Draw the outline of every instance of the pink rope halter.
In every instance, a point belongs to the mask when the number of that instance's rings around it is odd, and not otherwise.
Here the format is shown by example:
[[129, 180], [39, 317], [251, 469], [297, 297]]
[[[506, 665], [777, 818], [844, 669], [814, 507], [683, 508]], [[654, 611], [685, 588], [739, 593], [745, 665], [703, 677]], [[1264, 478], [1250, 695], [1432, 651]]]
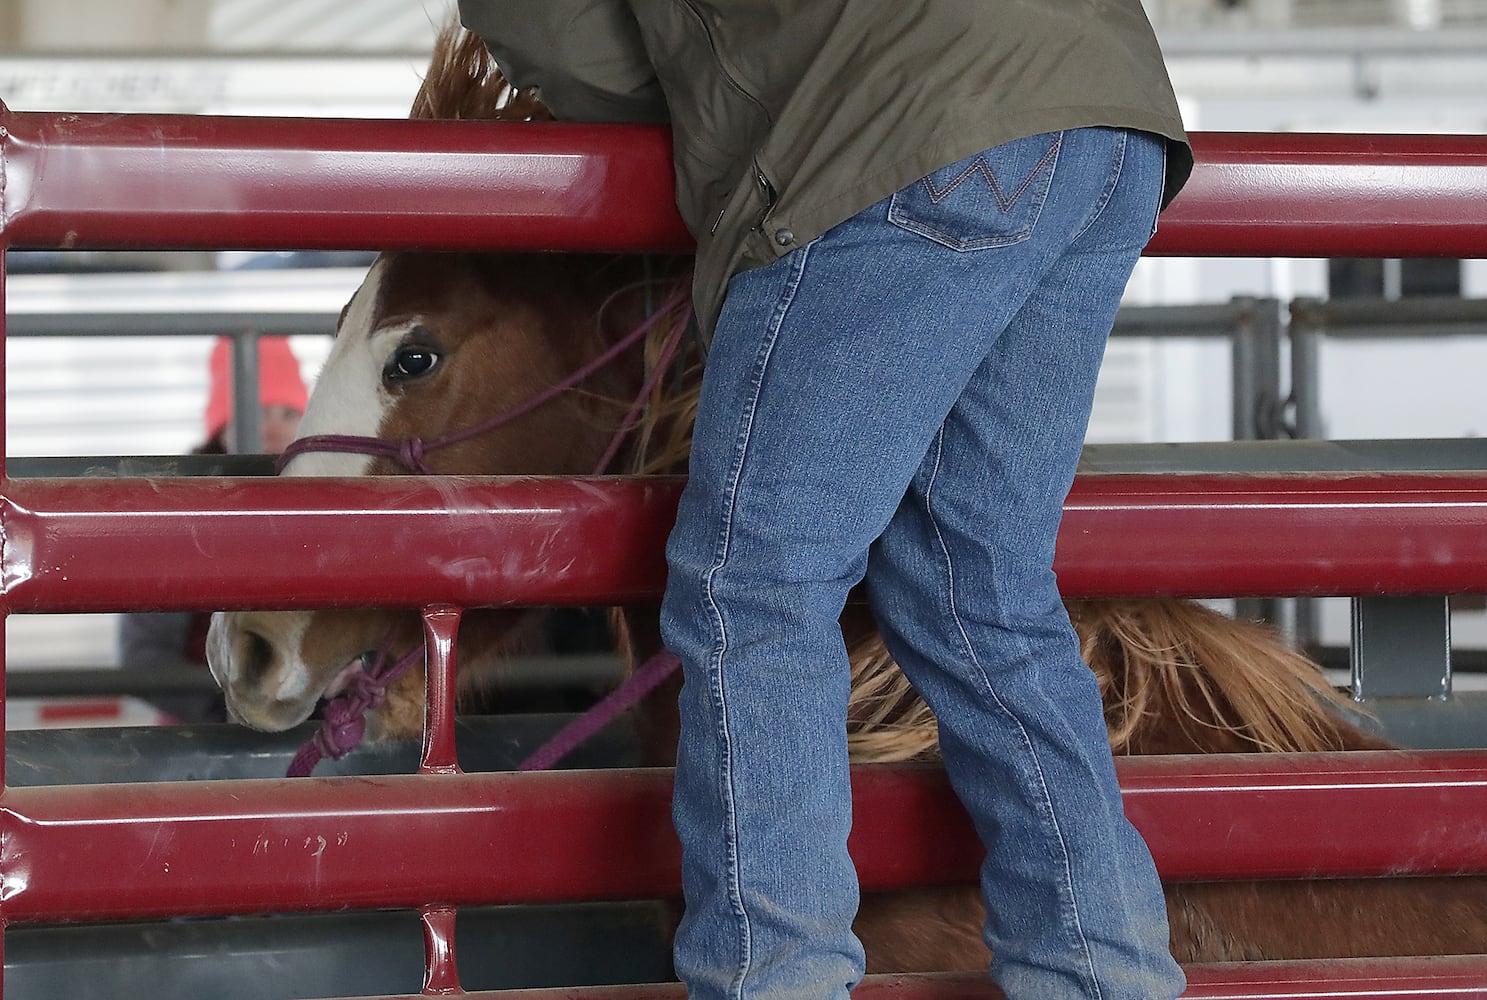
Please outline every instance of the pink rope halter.
[[[688, 290], [680, 289], [626, 336], [558, 383], [487, 420], [430, 441], [415, 437], [392, 441], [370, 436], [329, 434], [307, 436], [290, 443], [277, 461], [279, 472], [294, 457], [312, 451], [356, 453], [389, 458], [414, 473], [433, 474], [425, 461], [427, 452], [459, 443], [496, 429], [536, 409], [587, 379], [641, 340], [668, 314], [676, 313], [678, 321], [592, 473], [602, 475], [614, 459], [646, 401], [673, 361], [691, 317]], [[384, 641], [365, 670], [354, 674], [347, 687], [324, 705], [322, 724], [296, 754], [285, 776], [306, 777], [323, 758], [339, 759], [359, 745], [365, 734], [365, 713], [383, 704], [389, 687], [422, 660], [422, 645], [392, 662], [388, 639]], [[672, 654], [664, 651], [650, 658], [615, 690], [561, 730], [518, 766], [520, 770], [548, 769], [659, 685], [680, 663]]]

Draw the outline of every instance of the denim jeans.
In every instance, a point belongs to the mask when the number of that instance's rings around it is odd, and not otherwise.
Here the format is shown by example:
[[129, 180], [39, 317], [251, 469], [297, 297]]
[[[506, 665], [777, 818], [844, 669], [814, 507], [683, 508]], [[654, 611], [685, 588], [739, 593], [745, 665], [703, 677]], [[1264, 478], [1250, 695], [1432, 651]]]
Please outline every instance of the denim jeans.
[[857, 877], [846, 847], [851, 815], [845, 727], [849, 670], [839, 620], [849, 589], [865, 577], [870, 603], [891, 653], [937, 715], [946, 770], [988, 851], [982, 874], [993, 977], [1011, 1000], [1164, 1000], [1183, 991], [1183, 975], [1170, 956], [1164, 903], [1149, 851], [1122, 811], [1095, 680], [1083, 662], [1051, 568], [1057, 529], [1089, 420], [1096, 375], [1123, 289], [1155, 223], [1163, 177], [1163, 141], [1144, 132], [1091, 128], [1019, 139], [935, 172], [765, 267], [734, 276], [708, 358], [687, 483], [670, 543], [662, 635], [685, 669], [673, 818], [684, 849], [685, 914], [675, 944], [676, 968], [694, 998], [842, 999], [863, 975], [863, 952], [850, 927], [858, 902]]

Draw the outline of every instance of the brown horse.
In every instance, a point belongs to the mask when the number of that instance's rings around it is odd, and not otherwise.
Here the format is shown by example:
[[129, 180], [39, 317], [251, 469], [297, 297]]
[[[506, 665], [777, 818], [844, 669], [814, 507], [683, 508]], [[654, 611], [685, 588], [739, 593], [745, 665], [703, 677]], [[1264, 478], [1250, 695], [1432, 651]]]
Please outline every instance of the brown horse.
[[[301, 436], [332, 433], [431, 440], [476, 424], [486, 415], [511, 408], [602, 354], [686, 281], [685, 262], [608, 256], [390, 253], [379, 258], [343, 314], [339, 334], [301, 426]], [[1360, 726], [1355, 707], [1326, 684], [1317, 666], [1282, 645], [1269, 631], [1185, 601], [1070, 602], [1069, 610], [1103, 694], [1112, 748], [1118, 753], [1198, 753], [1379, 748], [1388, 745]], [[1167, 886], [1174, 955], [1183, 962], [1473, 953], [1487, 940], [1487, 879], [1454, 878], [1181, 884]], [[441, 474], [593, 473], [618, 428], [626, 444], [611, 472], [684, 472], [701, 363], [687, 342], [680, 357], [662, 357], [680, 319], [669, 315], [635, 348], [518, 420], [426, 454], [426, 470]], [[263, 730], [281, 730], [306, 719], [319, 697], [335, 693], [389, 634], [394, 645], [411, 647], [420, 639], [416, 615], [369, 612], [219, 613], [209, 643], [212, 666], [238, 719]], [[978, 893], [966, 886], [865, 897], [857, 925], [873, 971], [981, 970], [990, 959], [980, 938], [982, 911]], [[932, 758], [937, 752], [935, 721], [893, 664], [864, 611], [854, 606], [842, 620], [854, 673], [849, 736], [855, 761]], [[446, 31], [414, 108], [415, 117], [528, 119], [546, 117], [541, 104], [508, 88], [474, 37]], [[532, 641], [531, 613], [471, 611], [459, 636], [461, 669], [508, 654]], [[373, 730], [391, 738], [416, 734], [422, 724], [423, 679], [415, 672], [396, 685]], [[406, 472], [389, 458], [313, 452], [294, 458], [285, 472], [298, 475], [373, 475]], [[653, 762], [667, 763], [674, 748], [675, 690], [664, 688], [647, 701], [643, 729]], [[654, 610], [631, 610], [620, 623], [619, 643], [631, 658], [659, 647]], [[643, 418], [621, 428], [628, 404], [640, 394], [646, 403]], [[663, 375], [647, 392], [647, 371]]]

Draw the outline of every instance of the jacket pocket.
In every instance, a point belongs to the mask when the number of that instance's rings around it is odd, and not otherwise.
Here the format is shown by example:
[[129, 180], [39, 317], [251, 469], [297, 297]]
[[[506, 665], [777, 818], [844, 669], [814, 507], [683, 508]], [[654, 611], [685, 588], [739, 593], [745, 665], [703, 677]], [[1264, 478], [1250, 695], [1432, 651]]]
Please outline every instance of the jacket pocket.
[[1062, 132], [1037, 135], [1008, 142], [937, 170], [891, 196], [888, 221], [948, 248], [963, 252], [1007, 246], [1023, 241], [1033, 232], [1049, 191], [1063, 136]]

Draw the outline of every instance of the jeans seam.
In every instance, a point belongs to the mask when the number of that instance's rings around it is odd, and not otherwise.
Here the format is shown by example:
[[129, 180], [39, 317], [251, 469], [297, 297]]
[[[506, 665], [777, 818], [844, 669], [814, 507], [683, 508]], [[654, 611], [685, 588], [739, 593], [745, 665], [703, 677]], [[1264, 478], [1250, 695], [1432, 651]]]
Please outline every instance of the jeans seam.
[[[925, 516], [933, 530], [945, 568], [947, 612], [963, 642], [967, 659], [981, 680], [987, 695], [1016, 727], [1038, 780], [1042, 795], [1041, 805], [1056, 838], [1064, 875], [1064, 886], [1072, 913], [1074, 934], [1082, 953], [1089, 978], [1089, 986], [1096, 999], [1104, 997], [1094, 967], [1092, 953], [1084, 931], [1074, 887], [1068, 849], [1053, 808], [1043, 769], [1021, 719], [1011, 711], [998, 695], [977, 655], [957, 608], [955, 597], [955, 575], [952, 557], [932, 505], [933, 490], [942, 462], [945, 432], [942, 426], [936, 436], [934, 461], [923, 492]], [[1031, 653], [1021, 641], [1023, 658], [1030, 661]], [[993, 599], [1000, 605], [1000, 588], [993, 587]]]
[[1109, 174], [1107, 182], [1096, 205], [1089, 218], [1074, 237], [1071, 244], [1082, 238], [1096, 223], [1109, 203], [1119, 183], [1119, 179], [1123, 170], [1125, 155], [1128, 146], [1130, 134], [1128, 130], [1118, 130], [1117, 135], [1118, 149], [1113, 167]]
[[[1025, 242], [1033, 235], [1047, 202], [1047, 189], [1039, 201], [1028, 224], [1014, 233], [999, 236], [962, 239], [910, 216], [900, 206], [900, 197], [907, 189], [893, 194], [888, 200], [887, 220], [891, 224], [959, 254], [967, 254], [1015, 246]], [[1062, 152], [1064, 132], [1060, 132], [1039, 164], [1018, 190], [1014, 201], [1019, 200], [1036, 177], [1047, 167], [1050, 187]], [[965, 175], [936, 199], [926, 177], [919, 182], [931, 196], [931, 201], [937, 204], [972, 171], [968, 171]], [[1009, 208], [1010, 204], [1000, 209], [1004, 216]], [[996, 198], [1001, 207], [1001, 197], [999, 193]]]
[[943, 189], [938, 189], [931, 184], [931, 176], [922, 177], [921, 182], [932, 203], [939, 204], [970, 177], [972, 173], [980, 172], [987, 182], [998, 204], [999, 209], [1004, 213], [1014, 205], [1031, 185], [1035, 177], [1056, 157], [1063, 137], [1061, 132], [1053, 141], [1038, 163], [1010, 196], [1005, 195], [984, 151], [976, 156], [972, 164]]
[[812, 243], [800, 248], [789, 278], [778, 302], [755, 361], [751, 397], [742, 417], [735, 445], [735, 455], [724, 497], [724, 521], [713, 564], [704, 574], [703, 588], [706, 605], [719, 638], [709, 662], [709, 683], [720, 722], [723, 773], [726, 777], [721, 788], [727, 820], [728, 891], [741, 931], [742, 947], [737, 974], [727, 993], [741, 1000], [744, 982], [752, 961], [752, 937], [749, 916], [743, 901], [739, 863], [738, 811], [732, 782], [733, 768], [733, 741], [728, 726], [727, 700], [724, 690], [722, 663], [728, 649], [727, 627], [714, 593], [714, 579], [727, 563], [739, 488], [765, 372], [780, 331], [801, 282]]

